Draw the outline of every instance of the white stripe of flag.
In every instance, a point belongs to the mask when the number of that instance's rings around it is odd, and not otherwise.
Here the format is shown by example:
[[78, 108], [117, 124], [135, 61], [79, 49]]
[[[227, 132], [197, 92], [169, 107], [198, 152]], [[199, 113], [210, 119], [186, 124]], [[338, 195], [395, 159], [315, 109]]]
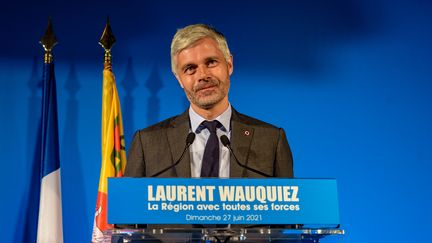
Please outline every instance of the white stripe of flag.
[[41, 183], [39, 214], [38, 222], [37, 243], [63, 243], [62, 215], [61, 194], [60, 167], [58, 169], [48, 174], [42, 178]]

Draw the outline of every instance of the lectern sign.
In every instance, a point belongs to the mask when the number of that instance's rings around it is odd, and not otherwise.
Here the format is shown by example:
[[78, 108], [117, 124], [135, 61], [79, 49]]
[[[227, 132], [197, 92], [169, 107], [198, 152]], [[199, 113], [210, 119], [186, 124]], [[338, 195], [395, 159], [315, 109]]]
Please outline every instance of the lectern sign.
[[339, 219], [336, 181], [331, 179], [209, 179], [187, 178], [109, 178], [108, 219], [109, 223], [122, 224], [299, 224], [332, 225], [339, 224]]

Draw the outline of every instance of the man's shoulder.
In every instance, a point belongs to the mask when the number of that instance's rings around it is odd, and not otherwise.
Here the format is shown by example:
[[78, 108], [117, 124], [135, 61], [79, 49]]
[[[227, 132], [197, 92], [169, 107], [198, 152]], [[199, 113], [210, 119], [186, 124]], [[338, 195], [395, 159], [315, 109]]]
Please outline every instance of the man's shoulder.
[[175, 126], [180, 124], [186, 121], [188, 121], [188, 118], [187, 113], [183, 113], [178, 115], [170, 117], [164, 120], [152, 125], [145, 128], [138, 130], [142, 133], [151, 133], [165, 130], [169, 128], [175, 127]]
[[254, 117], [249, 116], [238, 112], [239, 111], [233, 110], [233, 121], [236, 121], [242, 123], [246, 125], [251, 126], [268, 129], [277, 129], [279, 130], [280, 128], [274, 125], [261, 120]]

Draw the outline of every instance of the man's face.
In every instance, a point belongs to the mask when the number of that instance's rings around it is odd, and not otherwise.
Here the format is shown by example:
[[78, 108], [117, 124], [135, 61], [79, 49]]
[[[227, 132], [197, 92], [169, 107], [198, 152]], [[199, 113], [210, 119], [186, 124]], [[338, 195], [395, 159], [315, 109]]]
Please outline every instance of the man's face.
[[219, 104], [225, 103], [228, 104], [228, 96], [227, 96], [230, 84], [230, 76], [233, 70], [232, 58], [227, 62], [217, 44], [212, 38], [203, 38], [190, 47], [181, 51], [176, 57], [176, 73], [175, 75], [181, 86], [184, 90], [191, 104], [203, 109], [210, 109]]

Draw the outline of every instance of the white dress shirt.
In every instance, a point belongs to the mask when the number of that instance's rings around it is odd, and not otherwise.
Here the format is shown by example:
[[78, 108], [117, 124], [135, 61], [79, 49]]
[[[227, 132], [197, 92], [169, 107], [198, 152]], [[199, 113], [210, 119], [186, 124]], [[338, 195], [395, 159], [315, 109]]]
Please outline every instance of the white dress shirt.
[[[196, 133], [196, 137], [193, 143], [189, 148], [190, 152], [191, 164], [191, 177], [200, 177], [202, 164], [202, 161], [206, 143], [211, 133], [206, 129], [198, 129], [201, 123], [206, 120], [206, 119], [197, 114], [190, 106], [189, 110], [189, 114], [191, 127], [192, 132]], [[219, 141], [219, 153], [220, 157], [219, 166], [219, 178], [228, 178], [230, 173], [230, 154], [229, 149], [222, 145], [220, 138]], [[219, 121], [222, 125], [222, 127], [217, 129], [216, 133], [217, 133], [218, 138], [223, 135], [226, 135], [229, 139], [231, 132], [230, 123], [232, 111], [230, 103], [228, 107], [220, 116], [213, 119]]]

